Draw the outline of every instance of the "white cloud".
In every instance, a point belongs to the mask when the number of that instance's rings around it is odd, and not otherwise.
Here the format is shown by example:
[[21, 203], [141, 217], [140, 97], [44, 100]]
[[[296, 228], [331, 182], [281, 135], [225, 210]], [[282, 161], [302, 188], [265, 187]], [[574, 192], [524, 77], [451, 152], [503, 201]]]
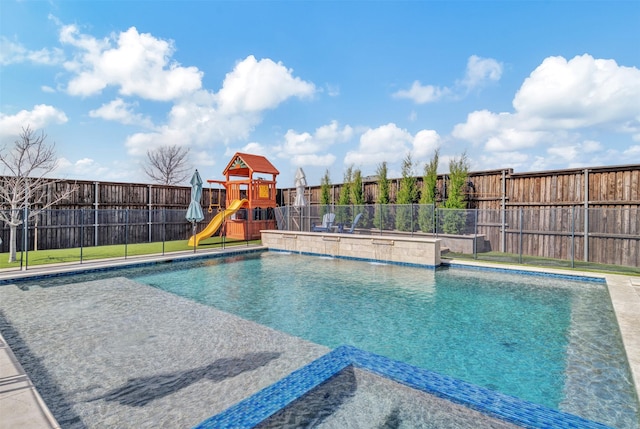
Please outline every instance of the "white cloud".
[[412, 154], [414, 161], [418, 162], [424, 159], [430, 159], [434, 152], [440, 145], [441, 139], [438, 133], [433, 130], [422, 130], [417, 133], [413, 139], [413, 149]]
[[189, 157], [192, 164], [197, 165], [198, 168], [205, 167], [211, 167], [217, 164], [216, 159], [214, 154], [209, 151], [204, 150], [202, 151], [189, 152]]
[[406, 130], [398, 128], [393, 122], [374, 129], [370, 129], [363, 133], [360, 138], [360, 142], [357, 150], [347, 152], [344, 161], [345, 165], [353, 165], [357, 166], [370, 165], [375, 165], [385, 161], [392, 163], [401, 160], [409, 151], [414, 139], [412, 135]]
[[546, 152], [554, 158], [561, 158], [565, 162], [569, 162], [574, 160], [577, 158], [579, 151], [579, 146], [575, 145], [569, 146], [551, 147]]
[[269, 59], [257, 61], [252, 55], [235, 65], [234, 70], [227, 74], [221, 90], [216, 94], [203, 90], [195, 92], [188, 98], [177, 100], [169, 112], [166, 124], [157, 128], [153, 133], [138, 133], [128, 137], [126, 143], [130, 154], [135, 155], [145, 154], [147, 150], [164, 145], [178, 143], [204, 147], [222, 143], [226, 145], [236, 140], [248, 138], [250, 133], [262, 120], [262, 114], [264, 110], [275, 108], [288, 98], [310, 96], [315, 89], [314, 85], [292, 76], [291, 72], [280, 63], [276, 63]]
[[60, 43], [71, 45], [79, 50], [73, 60], [65, 63], [65, 68], [74, 75], [68, 83], [67, 90], [71, 95], [87, 96], [97, 94], [108, 86], [116, 86], [120, 94], [128, 96], [138, 96], [146, 99], [164, 101], [178, 99], [199, 90], [203, 73], [195, 67], [183, 67], [170, 59], [175, 50], [172, 41], [161, 40], [147, 33], [139, 33], [134, 26], [126, 31], [101, 40], [83, 34], [73, 25], [63, 26], [60, 32]]
[[505, 152], [489, 153], [485, 152], [472, 160], [472, 169], [477, 171], [482, 170], [501, 169], [507, 166], [514, 169], [516, 171], [525, 171], [530, 170], [532, 163], [530, 155], [522, 152], [514, 151], [503, 151]]
[[464, 87], [471, 90], [484, 85], [488, 81], [498, 81], [502, 77], [503, 65], [494, 59], [488, 58], [483, 58], [473, 55], [468, 60], [467, 67], [464, 79], [459, 83]]
[[329, 124], [317, 128], [314, 135], [315, 139], [323, 143], [328, 145], [336, 143], [340, 143], [349, 141], [353, 137], [354, 131], [352, 127], [347, 125], [340, 129], [338, 122], [334, 120]]
[[348, 125], [341, 127], [337, 121], [332, 121], [330, 123], [317, 128], [313, 134], [307, 132], [299, 133], [291, 129], [286, 132], [283, 143], [273, 148], [276, 152], [279, 158], [288, 159], [291, 164], [299, 166], [318, 166], [325, 167], [330, 165], [335, 161], [336, 157], [328, 152], [331, 146], [338, 144], [349, 142], [353, 137], [354, 131], [352, 127]]
[[619, 66], [614, 60], [596, 59], [587, 54], [568, 60], [561, 57], [550, 57], [545, 59], [524, 82], [513, 100], [513, 105], [518, 114], [526, 117], [535, 118], [541, 126], [548, 128], [573, 129], [599, 125], [618, 126], [625, 124], [634, 123], [636, 128], [640, 127], [640, 70], [634, 67]]
[[99, 108], [89, 112], [89, 116], [95, 118], [101, 118], [105, 120], [114, 121], [124, 124], [131, 125], [137, 125], [152, 129], [153, 124], [150, 118], [134, 112], [133, 108], [138, 104], [134, 103], [126, 103], [122, 98], [118, 98], [108, 103], [104, 104]]
[[[251, 55], [238, 62], [225, 77], [219, 92], [201, 88], [203, 73], [196, 67], [182, 66], [172, 59], [175, 49], [173, 41], [161, 39], [147, 33], [139, 33], [135, 27], [100, 39], [84, 33], [75, 25], [63, 25], [53, 18], [60, 26], [59, 41], [73, 52], [70, 60], [63, 64], [70, 76], [65, 89], [70, 94], [84, 97], [99, 94], [108, 87], [116, 89], [121, 96], [88, 113], [91, 117], [150, 128], [150, 132], [140, 131], [128, 136], [125, 143], [129, 155], [144, 156], [147, 151], [161, 146], [179, 144], [202, 149], [219, 144], [228, 145], [235, 141], [245, 139], [262, 120], [264, 111], [277, 108], [280, 104], [293, 97], [301, 98], [312, 97], [316, 92], [315, 85], [293, 75], [292, 70], [268, 58], [258, 59]], [[136, 97], [144, 100], [172, 102], [164, 123], [154, 126], [150, 117], [136, 113], [138, 103]]]
[[274, 108], [290, 97], [304, 98], [313, 95], [316, 90], [314, 85], [292, 75], [292, 70], [286, 68], [281, 62], [277, 63], [268, 58], [258, 61], [254, 56], [250, 55], [235, 66], [234, 70], [227, 74], [224, 80], [222, 88], [217, 95], [217, 99], [221, 112], [227, 115], [232, 115], [245, 112], [249, 113], [262, 111]]
[[331, 154], [317, 155], [319, 154], [305, 154], [303, 155], [296, 155], [291, 158], [291, 164], [299, 166], [309, 166], [328, 167], [334, 164], [336, 159], [335, 155]]
[[453, 137], [483, 145], [487, 155], [487, 160], [498, 159], [511, 165], [519, 163], [526, 155], [516, 152], [532, 148], [546, 150], [550, 158], [527, 159], [522, 165], [526, 170], [543, 169], [554, 163], [554, 159], [580, 166], [587, 160], [597, 160], [604, 150], [602, 144], [594, 140], [583, 139], [580, 134], [589, 127], [591, 135], [601, 130], [612, 130], [622, 134], [640, 135], [640, 72], [637, 68], [620, 66], [613, 60], [595, 59], [587, 54], [568, 60], [561, 57], [547, 57], [525, 80], [513, 99], [514, 113], [494, 113], [486, 110], [469, 113], [466, 122], [456, 125], [451, 133]]
[[8, 115], [0, 112], [0, 137], [9, 136], [18, 136], [21, 132], [22, 128], [28, 126], [32, 129], [41, 129], [52, 123], [66, 123], [68, 119], [64, 112], [48, 105], [41, 104], [36, 106], [31, 110], [22, 110], [13, 115]]
[[147, 133], [135, 133], [127, 137], [125, 145], [128, 149], [128, 154], [135, 156], [142, 156], [146, 155], [147, 151], [156, 149], [163, 146], [169, 146], [187, 144], [191, 141], [192, 136], [188, 130], [180, 129], [173, 129], [163, 125], [158, 131]]
[[522, 130], [515, 128], [503, 128], [496, 132], [488, 138], [484, 146], [486, 150], [494, 152], [507, 151], [511, 151], [515, 149], [522, 149], [535, 147], [546, 139], [548, 141], [552, 141], [551, 136], [547, 133], [540, 131], [534, 131]]
[[330, 97], [336, 97], [340, 95], [340, 88], [338, 85], [334, 85], [326, 83], [325, 85], [327, 93]]
[[627, 159], [632, 160], [636, 160], [640, 159], [640, 145], [634, 145], [632, 146], [631, 146], [623, 152], [624, 158]]
[[[268, 147], [264, 145], [257, 142], [251, 142], [241, 147], [240, 152], [244, 153], [248, 153], [260, 155], [265, 156], [269, 155], [270, 151]], [[229, 155], [232, 156], [236, 151]]]
[[60, 64], [63, 60], [63, 53], [61, 49], [57, 48], [51, 49], [29, 50], [21, 44], [10, 40], [4, 36], [0, 36], [0, 65], [4, 66], [8, 65], [28, 62], [30, 63], [46, 65], [53, 65]]
[[503, 118], [509, 118], [509, 114], [505, 113], [498, 114], [485, 110], [469, 113], [466, 122], [454, 126], [452, 134], [455, 138], [466, 140], [476, 144], [484, 142], [496, 131], [494, 130], [501, 128]]
[[600, 142], [591, 140], [586, 140], [582, 142], [581, 146], [581, 150], [585, 153], [591, 153], [598, 152], [604, 149], [603, 145]]
[[[96, 160], [89, 158], [82, 158], [74, 162], [66, 158], [62, 157], [57, 160], [57, 168], [55, 172], [55, 177], [82, 179], [91, 180], [96, 177], [111, 177], [115, 178], [114, 173], [116, 170], [111, 171], [108, 167], [101, 165]], [[118, 173], [120, 178], [122, 173]]]
[[468, 60], [464, 78], [456, 82], [453, 88], [430, 85], [424, 85], [418, 80], [414, 81], [410, 89], [406, 90], [399, 90], [392, 95], [394, 98], [409, 99], [418, 104], [422, 104], [435, 102], [447, 97], [460, 97], [472, 90], [483, 86], [489, 81], [499, 81], [502, 75], [503, 67], [501, 63], [494, 59], [488, 58], [481, 58], [473, 54]]
[[284, 158], [292, 155], [311, 154], [318, 152], [325, 151], [332, 145], [337, 143], [349, 141], [353, 135], [353, 129], [348, 125], [340, 129], [337, 121], [332, 121], [330, 124], [317, 128], [313, 135], [307, 132], [299, 133], [289, 129], [285, 135], [285, 141], [283, 145], [278, 148]]
[[401, 98], [409, 99], [418, 104], [423, 104], [437, 101], [451, 92], [448, 88], [442, 88], [431, 85], [423, 85], [417, 80], [413, 82], [413, 83], [410, 89], [406, 90], [400, 90], [393, 94], [394, 98]]

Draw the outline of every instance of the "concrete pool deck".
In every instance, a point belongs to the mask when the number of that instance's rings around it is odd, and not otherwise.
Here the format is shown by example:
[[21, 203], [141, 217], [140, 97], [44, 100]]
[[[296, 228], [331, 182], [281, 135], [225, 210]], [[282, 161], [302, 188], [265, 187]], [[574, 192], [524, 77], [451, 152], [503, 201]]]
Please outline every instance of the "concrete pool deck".
[[[606, 280], [635, 384], [637, 393], [640, 386], [640, 278], [620, 275], [582, 272], [568, 270], [550, 269], [456, 260], [445, 260], [445, 264], [501, 269], [507, 269], [564, 275], [602, 278]], [[60, 428], [0, 333], [0, 413], [3, 417], [0, 421], [0, 429], [25, 427], [32, 428]], [[212, 253], [230, 253], [245, 250], [246, 247], [222, 250], [198, 251], [195, 255], [191, 252], [159, 256], [139, 257], [116, 261], [98, 261], [87, 263], [37, 267], [31, 268], [27, 271], [10, 271], [0, 272], [0, 280], [47, 275], [57, 273], [108, 268], [115, 266], [123, 266], [158, 261], [175, 260], [185, 258], [202, 257]], [[327, 350], [321, 346], [310, 345], [308, 356], [295, 362], [288, 362], [285, 370], [272, 375], [276, 379], [286, 374], [279, 373], [292, 370], [307, 363]], [[237, 332], [220, 332], [220, 338], [237, 334]], [[209, 408], [209, 414], [214, 414], [216, 407]], [[264, 246], [251, 246], [252, 249], [260, 249]], [[283, 358], [288, 359], [285, 352]]]

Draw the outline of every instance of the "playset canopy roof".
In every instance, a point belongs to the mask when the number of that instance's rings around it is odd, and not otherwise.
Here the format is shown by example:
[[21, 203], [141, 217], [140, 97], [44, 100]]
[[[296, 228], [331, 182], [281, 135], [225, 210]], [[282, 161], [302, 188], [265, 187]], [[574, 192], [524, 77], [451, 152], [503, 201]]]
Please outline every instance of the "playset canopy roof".
[[238, 152], [233, 156], [231, 160], [227, 165], [223, 173], [227, 177], [231, 176], [240, 177], [247, 177], [251, 179], [254, 173], [272, 174], [273, 176], [271, 180], [275, 180], [275, 176], [279, 174], [279, 172], [267, 158], [263, 156]]

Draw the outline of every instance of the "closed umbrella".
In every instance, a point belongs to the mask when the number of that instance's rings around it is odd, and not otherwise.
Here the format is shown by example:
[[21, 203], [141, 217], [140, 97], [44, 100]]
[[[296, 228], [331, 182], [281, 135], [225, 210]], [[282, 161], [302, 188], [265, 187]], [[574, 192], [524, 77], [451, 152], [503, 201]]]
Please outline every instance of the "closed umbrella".
[[304, 196], [304, 189], [307, 185], [305, 174], [302, 168], [298, 168], [295, 177], [295, 181], [296, 193], [294, 203], [294, 207], [303, 207], [307, 205], [306, 200]]
[[[191, 199], [185, 218], [193, 224], [193, 234], [195, 237], [196, 231], [196, 223], [204, 219], [204, 215], [200, 203], [202, 192], [202, 186], [203, 182], [197, 169], [196, 169], [190, 181], [192, 189], [191, 190]], [[194, 238], [194, 253], [196, 248], [196, 241]]]

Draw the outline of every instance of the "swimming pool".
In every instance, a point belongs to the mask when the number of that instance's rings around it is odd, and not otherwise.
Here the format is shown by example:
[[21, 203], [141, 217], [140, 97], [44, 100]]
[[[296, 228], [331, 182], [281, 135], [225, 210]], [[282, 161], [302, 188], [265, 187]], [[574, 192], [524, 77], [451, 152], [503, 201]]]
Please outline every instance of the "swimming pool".
[[637, 427], [637, 404], [623, 348], [605, 285], [598, 282], [575, 281], [546, 276], [526, 276], [485, 271], [456, 269], [427, 270], [416, 268], [270, 252], [231, 260], [213, 260], [180, 270], [135, 276], [135, 280], [206, 304], [287, 333], [333, 348], [345, 344], [457, 378], [530, 401], [599, 421], [618, 427]]
[[[168, 264], [74, 277], [74, 282], [121, 275], [156, 287], [160, 295], [135, 290], [134, 283], [110, 292], [101, 284], [63, 287], [51, 302], [35, 312], [58, 319], [83, 311], [75, 317], [77, 341], [92, 353], [99, 348], [108, 353], [98, 359], [110, 364], [117, 352], [125, 366], [133, 357], [152, 355], [180, 335], [176, 356], [183, 349], [182, 362], [171, 364], [199, 370], [211, 365], [200, 361], [206, 339], [182, 324], [181, 317], [193, 319], [205, 326], [210, 337], [218, 330], [221, 316], [196, 306], [196, 311], [185, 302], [196, 301], [330, 348], [347, 343], [356, 347], [620, 428], [637, 428], [637, 402], [604, 283], [563, 280], [554, 277], [528, 276], [462, 269], [433, 270], [267, 252], [242, 256]], [[81, 384], [68, 386], [82, 404], [85, 392], [91, 399], [111, 394], [100, 386]], [[72, 279], [60, 277], [20, 286], [35, 293], [39, 286], [67, 285]], [[158, 317], [163, 325], [151, 335], [135, 329], [157, 323]], [[103, 331], [117, 347], [106, 347], [98, 339]], [[102, 319], [90, 324], [85, 318], [100, 310]], [[31, 329], [34, 333], [53, 323], [44, 320]], [[66, 332], [48, 332], [62, 343]], [[113, 329], [102, 328], [112, 319], [118, 323]], [[224, 341], [231, 344], [238, 340], [225, 334]], [[174, 409], [161, 401], [157, 409]], [[218, 338], [211, 351], [223, 347]], [[176, 303], [172, 293], [185, 297]], [[66, 368], [59, 373], [64, 376], [74, 369]], [[168, 337], [161, 336], [163, 330], [172, 330]], [[42, 342], [49, 338], [45, 334], [35, 340]], [[28, 299], [20, 297], [25, 307], [30, 305]], [[124, 306], [133, 306], [130, 312], [122, 312]], [[197, 353], [186, 353], [186, 348], [195, 348]], [[218, 412], [209, 407], [206, 416]], [[67, 322], [56, 320], [59, 329]], [[105, 372], [104, 377], [119, 377]], [[71, 357], [82, 353], [72, 350]], [[87, 375], [96, 371], [87, 367]], [[34, 350], [47, 345], [33, 345]], [[122, 311], [121, 320], [114, 318]]]

